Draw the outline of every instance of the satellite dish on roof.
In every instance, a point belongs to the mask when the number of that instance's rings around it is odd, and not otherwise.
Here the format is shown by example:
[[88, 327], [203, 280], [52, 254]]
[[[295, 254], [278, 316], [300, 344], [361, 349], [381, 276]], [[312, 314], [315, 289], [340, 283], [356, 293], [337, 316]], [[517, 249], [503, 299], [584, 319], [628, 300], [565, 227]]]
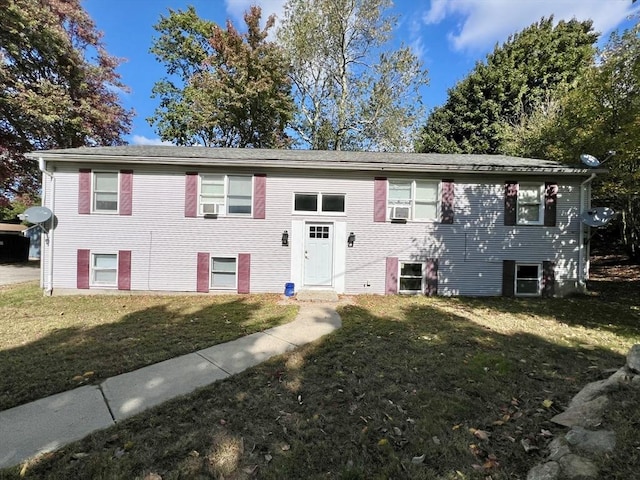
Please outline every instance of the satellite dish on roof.
[[591, 227], [600, 227], [604, 226], [610, 222], [613, 217], [615, 213], [611, 208], [607, 207], [595, 207], [582, 213], [581, 218], [582, 222], [587, 225]]
[[600, 166], [605, 163], [608, 159], [616, 154], [616, 152], [612, 150], [607, 152], [607, 157], [602, 162], [594, 156], [589, 154], [584, 153], [580, 155], [580, 159], [582, 163], [591, 168], [596, 168]]
[[19, 215], [19, 218], [33, 224], [41, 224], [47, 222], [52, 216], [52, 211], [46, 207], [40, 206], [35, 206], [27, 209], [23, 214]]

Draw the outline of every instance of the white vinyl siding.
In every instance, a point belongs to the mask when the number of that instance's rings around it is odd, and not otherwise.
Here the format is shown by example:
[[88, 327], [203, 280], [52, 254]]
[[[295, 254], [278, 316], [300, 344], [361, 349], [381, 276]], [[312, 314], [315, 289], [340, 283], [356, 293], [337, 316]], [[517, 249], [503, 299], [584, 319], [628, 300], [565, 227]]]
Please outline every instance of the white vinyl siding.
[[92, 187], [92, 211], [98, 213], [118, 213], [118, 194], [119, 176], [118, 172], [93, 172]]
[[201, 174], [199, 181], [199, 204], [198, 211], [200, 215], [214, 214], [217, 215], [231, 215], [250, 216], [252, 212], [252, 202], [253, 180], [252, 176], [244, 175], [223, 175]]
[[538, 264], [524, 264], [516, 263], [515, 288], [515, 294], [518, 296], [539, 296], [541, 292], [542, 274], [542, 265]]
[[91, 256], [91, 270], [90, 277], [92, 286], [106, 286], [113, 287], [117, 286], [117, 254], [107, 254], [93, 253]]
[[387, 206], [388, 218], [392, 219], [396, 218], [410, 220], [419, 220], [423, 221], [436, 220], [438, 216], [440, 193], [440, 181], [414, 180], [389, 180], [388, 185], [388, 199]]
[[216, 289], [226, 289], [235, 290], [237, 287], [237, 262], [236, 258], [213, 257], [211, 260], [211, 288]]
[[544, 184], [536, 183], [521, 183], [518, 188], [517, 215], [517, 224], [533, 224], [535, 225], [543, 223], [544, 207]]

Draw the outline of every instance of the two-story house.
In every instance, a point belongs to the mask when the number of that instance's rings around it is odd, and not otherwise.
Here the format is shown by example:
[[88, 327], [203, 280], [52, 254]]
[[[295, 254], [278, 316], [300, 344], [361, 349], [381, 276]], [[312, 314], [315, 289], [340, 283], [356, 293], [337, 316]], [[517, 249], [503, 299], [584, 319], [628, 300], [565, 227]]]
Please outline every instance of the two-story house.
[[52, 211], [56, 221], [42, 250], [42, 287], [48, 292], [160, 291], [165, 292], [283, 292], [286, 283], [293, 283], [296, 289], [329, 289], [341, 294], [516, 295], [562, 295], [582, 288], [588, 271], [587, 227], [580, 222], [580, 215], [589, 205], [593, 170], [541, 160], [500, 156], [243, 149], [155, 146], [120, 146], [42, 151], [30, 154], [43, 170], [43, 204]]

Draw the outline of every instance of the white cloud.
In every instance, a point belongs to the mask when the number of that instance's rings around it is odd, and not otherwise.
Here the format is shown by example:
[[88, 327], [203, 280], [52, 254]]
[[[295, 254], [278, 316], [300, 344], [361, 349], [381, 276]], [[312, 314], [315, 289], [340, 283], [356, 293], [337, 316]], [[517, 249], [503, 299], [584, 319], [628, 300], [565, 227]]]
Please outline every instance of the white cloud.
[[172, 146], [173, 144], [168, 141], [164, 141], [159, 138], [148, 138], [144, 136], [138, 135], [133, 135], [131, 141], [132, 139], [132, 144], [137, 145], [161, 145]]
[[593, 20], [595, 31], [607, 34], [629, 15], [632, 9], [630, 0], [460, 0], [432, 0], [431, 7], [423, 16], [423, 22], [428, 25], [440, 23], [451, 16], [456, 26], [447, 34], [454, 50], [484, 50], [491, 47], [497, 42], [503, 42], [509, 35], [519, 31], [544, 17], [554, 16], [554, 21], [576, 19], [581, 21], [589, 19]]
[[244, 14], [251, 6], [256, 5], [261, 7], [262, 11], [262, 21], [264, 22], [271, 14], [275, 14], [278, 18], [282, 18], [283, 8], [286, 0], [225, 0], [226, 10], [235, 22], [239, 22], [243, 21]]

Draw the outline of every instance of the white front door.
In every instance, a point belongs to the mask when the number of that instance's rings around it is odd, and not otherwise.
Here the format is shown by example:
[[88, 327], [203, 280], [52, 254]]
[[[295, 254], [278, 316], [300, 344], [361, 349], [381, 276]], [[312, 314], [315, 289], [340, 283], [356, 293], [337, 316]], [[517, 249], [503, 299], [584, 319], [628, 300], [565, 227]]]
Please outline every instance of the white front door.
[[325, 223], [307, 223], [305, 229], [304, 272], [304, 286], [332, 286], [333, 262], [333, 225]]

